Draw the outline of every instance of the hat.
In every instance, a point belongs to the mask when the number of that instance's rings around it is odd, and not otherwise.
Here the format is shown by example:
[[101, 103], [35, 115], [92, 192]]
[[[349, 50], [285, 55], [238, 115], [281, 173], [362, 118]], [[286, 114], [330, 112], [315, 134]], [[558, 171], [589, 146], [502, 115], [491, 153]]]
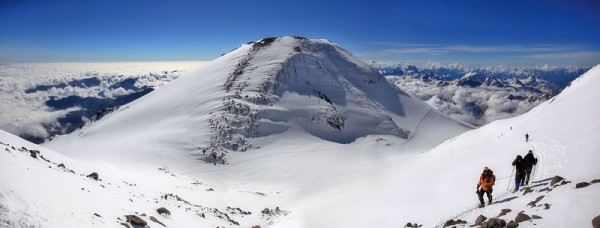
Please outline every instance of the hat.
[[484, 166], [484, 170], [488, 170], [490, 169], [486, 166], [485, 168]]
[[532, 150], [529, 150], [528, 153], [532, 153]]

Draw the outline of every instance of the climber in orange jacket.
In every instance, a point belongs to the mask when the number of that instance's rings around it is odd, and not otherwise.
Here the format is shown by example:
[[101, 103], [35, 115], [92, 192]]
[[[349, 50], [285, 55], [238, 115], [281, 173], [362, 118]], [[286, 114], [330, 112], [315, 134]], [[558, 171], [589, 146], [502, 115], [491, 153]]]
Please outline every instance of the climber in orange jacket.
[[487, 167], [484, 167], [484, 169], [481, 175], [477, 184], [477, 189], [476, 194], [477, 192], [480, 202], [480, 207], [484, 207], [485, 206], [483, 196], [483, 195], [487, 193], [488, 203], [489, 206], [492, 202], [492, 196], [493, 186], [495, 182], [495, 175], [494, 175], [492, 170]]

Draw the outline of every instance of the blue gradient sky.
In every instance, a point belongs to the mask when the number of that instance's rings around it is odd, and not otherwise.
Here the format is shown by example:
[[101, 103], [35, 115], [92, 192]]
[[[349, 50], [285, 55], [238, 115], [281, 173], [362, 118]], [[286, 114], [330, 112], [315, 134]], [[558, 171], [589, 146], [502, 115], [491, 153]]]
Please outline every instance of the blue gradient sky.
[[339, 1], [308, 0], [296, 1], [191, 1], [157, 0], [132, 1], [118, 0], [63, 0], [0, 0], [0, 63], [25, 62], [64, 62], [183, 60], [211, 60], [243, 43], [269, 36], [299, 35], [311, 38], [327, 38], [339, 44], [365, 60], [377, 60], [419, 62], [432, 61], [470, 65], [549, 65], [600, 64], [600, 0], [526, 0], [504, 1], [481, 0]]

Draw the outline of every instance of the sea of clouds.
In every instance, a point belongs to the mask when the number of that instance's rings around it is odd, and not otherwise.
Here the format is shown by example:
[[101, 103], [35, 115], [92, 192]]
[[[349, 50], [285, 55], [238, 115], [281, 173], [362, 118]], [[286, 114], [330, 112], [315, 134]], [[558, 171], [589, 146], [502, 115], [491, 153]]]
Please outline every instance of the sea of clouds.
[[[75, 107], [59, 110], [48, 107], [45, 102], [52, 98], [63, 98], [71, 96], [100, 98], [104, 99], [127, 95], [135, 92], [136, 88], [149, 87], [157, 88], [173, 80], [188, 71], [200, 66], [203, 62], [123, 62], [121, 63], [54, 63], [32, 64], [18, 64], [0, 65], [0, 129], [16, 135], [26, 135], [43, 138], [50, 136], [46, 128], [57, 124], [56, 120], [69, 112], [81, 109], [81, 107]], [[97, 78], [101, 83], [91, 86], [71, 85], [74, 80]], [[115, 86], [127, 79], [136, 78], [134, 86]], [[34, 90], [37, 86], [45, 86], [50, 89]]]

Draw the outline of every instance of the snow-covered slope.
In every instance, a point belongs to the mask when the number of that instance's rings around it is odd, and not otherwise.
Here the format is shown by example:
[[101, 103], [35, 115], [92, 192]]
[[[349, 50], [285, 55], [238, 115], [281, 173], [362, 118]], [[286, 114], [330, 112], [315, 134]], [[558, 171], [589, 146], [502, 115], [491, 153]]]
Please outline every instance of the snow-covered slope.
[[[7, 226], [40, 224], [45, 227], [82, 226], [120, 227], [125, 215], [136, 214], [153, 226], [160, 226], [149, 221], [150, 215], [171, 227], [238, 227], [250, 227], [257, 225], [264, 227], [401, 227], [410, 222], [428, 227], [441, 226], [449, 219], [462, 219], [468, 222], [463, 227], [474, 224], [477, 216], [495, 217], [504, 209], [512, 209], [500, 219], [514, 220], [519, 212], [542, 218], [521, 222], [519, 227], [589, 227], [592, 219], [600, 214], [595, 204], [600, 198], [600, 184], [575, 189], [575, 184], [600, 179], [600, 172], [594, 164], [600, 157], [596, 150], [600, 139], [600, 127], [597, 122], [600, 109], [595, 103], [599, 98], [600, 67], [595, 67], [574, 82], [558, 96], [521, 116], [495, 122], [452, 138], [423, 153], [405, 153], [406, 148], [416, 151], [438, 141], [440, 136], [449, 134], [452, 128], [440, 129], [447, 120], [444, 116], [428, 114], [407, 141], [395, 135], [368, 135], [345, 144], [327, 140], [294, 129], [251, 139], [253, 144], [261, 147], [231, 157], [227, 166], [204, 165], [186, 155], [175, 138], [194, 133], [181, 120], [194, 119], [196, 110], [187, 110], [188, 115], [169, 117], [168, 106], [154, 109], [167, 111], [149, 117], [138, 111], [140, 121], [126, 115], [127, 108], [80, 132], [81, 136], [71, 136], [74, 144], [54, 144], [61, 153], [60, 147], [71, 148], [65, 154], [74, 154], [71, 158], [25, 142], [4, 132], [0, 132], [0, 220]], [[524, 155], [530, 148], [540, 160], [533, 177], [532, 193], [512, 192], [511, 162], [517, 154]], [[497, 178], [494, 193], [496, 203], [480, 209], [475, 207], [477, 203], [474, 187], [484, 165], [494, 170]], [[177, 97], [177, 91], [169, 91], [174, 97], [171, 113], [186, 107], [175, 105], [182, 100], [191, 104], [194, 97]], [[558, 174], [573, 183], [549, 186], [548, 179]], [[38, 149], [47, 161], [29, 156], [32, 149]], [[103, 181], [96, 182], [84, 176], [96, 171]], [[156, 210], [159, 206], [171, 210], [171, 216], [159, 215]], [[138, 99], [129, 109], [134, 110], [139, 106], [154, 107]], [[108, 127], [116, 127], [111, 136], [103, 134]], [[222, 105], [220, 100], [196, 108]], [[214, 93], [222, 94], [222, 84], [214, 89]], [[209, 115], [197, 117], [198, 121], [211, 119]], [[75, 174], [58, 167], [61, 162]], [[524, 133], [530, 134], [530, 142], [525, 142]], [[535, 206], [527, 205], [542, 196]], [[290, 121], [280, 121], [288, 127]], [[155, 120], [161, 124], [148, 124]], [[550, 191], [540, 191], [547, 186]], [[55, 205], [65, 205], [57, 210]]]
[[[219, 58], [122, 108], [98, 122], [66, 137], [60, 137], [45, 145], [67, 155], [83, 159], [97, 159], [117, 164], [142, 160], [146, 164], [172, 166], [186, 160], [196, 163], [195, 157], [211, 161], [210, 154], [220, 156], [229, 151], [243, 151], [269, 145], [274, 137], [264, 140], [269, 136], [284, 134], [339, 143], [349, 143], [368, 135], [391, 136], [394, 140], [408, 144], [404, 150], [422, 151], [470, 128], [466, 125], [447, 118], [424, 103], [402, 92], [375, 70], [340, 47], [326, 40], [311, 40], [299, 37], [268, 38], [245, 45]], [[438, 131], [423, 140], [418, 136], [429, 133], [421, 129], [428, 124], [435, 124]]]

